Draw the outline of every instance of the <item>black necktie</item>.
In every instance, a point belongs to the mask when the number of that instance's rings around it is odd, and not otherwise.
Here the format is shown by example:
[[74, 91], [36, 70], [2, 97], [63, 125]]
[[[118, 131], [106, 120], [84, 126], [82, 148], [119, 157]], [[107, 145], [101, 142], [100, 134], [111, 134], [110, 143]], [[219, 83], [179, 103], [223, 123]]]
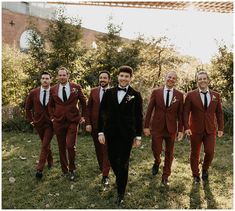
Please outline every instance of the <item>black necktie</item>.
[[126, 92], [128, 90], [125, 88], [118, 87], [118, 91], [122, 91]]
[[207, 96], [206, 96], [208, 92], [207, 90], [206, 92], [202, 92], [200, 93], [204, 94], [204, 109], [207, 110], [208, 105]]
[[43, 106], [46, 106], [46, 90], [44, 90], [43, 99]]
[[105, 94], [106, 90], [107, 89], [102, 88], [104, 89], [102, 89]]
[[63, 101], [66, 102], [67, 100], [67, 95], [65, 89], [65, 87], [63, 87], [62, 96], [63, 94]]
[[169, 107], [169, 101], [170, 95], [169, 97], [170, 90], [167, 90], [166, 103], [166, 107]]

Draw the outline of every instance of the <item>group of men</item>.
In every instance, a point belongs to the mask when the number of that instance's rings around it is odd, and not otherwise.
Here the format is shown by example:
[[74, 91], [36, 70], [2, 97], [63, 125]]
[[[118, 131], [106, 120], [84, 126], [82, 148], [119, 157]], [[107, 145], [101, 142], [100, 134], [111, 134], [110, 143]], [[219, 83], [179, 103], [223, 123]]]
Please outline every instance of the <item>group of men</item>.
[[[53, 160], [50, 148], [50, 143], [54, 133], [57, 138], [61, 167], [64, 176], [68, 177], [73, 181], [75, 177], [75, 152], [78, 128], [79, 123], [86, 123], [86, 131], [91, 133], [93, 139], [99, 167], [102, 173], [102, 184], [106, 187], [109, 183], [109, 172], [111, 167], [116, 177], [117, 193], [117, 202], [119, 206], [124, 202], [124, 198], [128, 177], [129, 160], [132, 147], [139, 147], [141, 144], [141, 136], [143, 131], [146, 136], [152, 136], [152, 149], [155, 161], [152, 167], [152, 174], [155, 175], [159, 172], [160, 160], [163, 147], [163, 139], [165, 142], [165, 158], [161, 183], [165, 187], [169, 182], [168, 178], [171, 173], [171, 167], [174, 155], [174, 144], [177, 136], [179, 141], [183, 139], [184, 133], [190, 137], [191, 147], [190, 163], [194, 182], [198, 183], [200, 179], [199, 161], [201, 146], [204, 145], [204, 150], [205, 154], [202, 169], [202, 180], [208, 181], [208, 169], [212, 161], [214, 154], [216, 135], [216, 130], [218, 130], [218, 137], [223, 136], [223, 115], [220, 97], [218, 93], [209, 89], [209, 78], [207, 73], [203, 71], [197, 73], [196, 79], [198, 88], [188, 93], [184, 100], [184, 94], [174, 88], [177, 81], [177, 74], [173, 71], [168, 72], [165, 77], [165, 83], [163, 87], [154, 89], [152, 92], [144, 120], [143, 119], [142, 97], [140, 93], [133, 89], [130, 85], [133, 72], [132, 68], [128, 66], [121, 66], [118, 70], [118, 85], [114, 87], [110, 86], [111, 79], [109, 71], [101, 71], [99, 74], [99, 86], [92, 89], [87, 103], [80, 85], [69, 82], [69, 73], [67, 69], [63, 67], [58, 68], [58, 84], [50, 88], [51, 79], [50, 74], [46, 72], [41, 73], [41, 86], [31, 91], [28, 96], [26, 102], [26, 117], [39, 134], [42, 143], [41, 147], [41, 151], [37, 167], [36, 178], [41, 179], [43, 175], [43, 170], [47, 161], [49, 170], [53, 165]], [[81, 113], [78, 108], [78, 100], [82, 109]]]

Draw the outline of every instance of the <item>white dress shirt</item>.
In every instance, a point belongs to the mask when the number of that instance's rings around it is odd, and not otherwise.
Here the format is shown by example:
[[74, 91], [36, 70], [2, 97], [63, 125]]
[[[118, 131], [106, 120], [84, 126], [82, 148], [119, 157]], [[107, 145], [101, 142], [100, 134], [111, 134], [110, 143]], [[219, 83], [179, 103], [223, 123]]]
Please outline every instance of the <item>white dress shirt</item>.
[[43, 102], [44, 90], [46, 90], [46, 98], [45, 105], [47, 105], [49, 100], [50, 90], [50, 85], [48, 89], [44, 89], [41, 85], [40, 90], [40, 101], [43, 106]]
[[199, 89], [200, 96], [202, 101], [203, 107], [204, 105], [204, 94], [200, 92], [205, 92], [203, 93], [207, 92], [206, 96], [207, 98], [207, 104], [208, 102], [207, 107], [209, 107], [211, 101], [211, 97], [209, 91], [209, 89], [208, 89], [205, 91], [203, 91]]
[[110, 87], [109, 86], [105, 88], [100, 87], [99, 96], [100, 102], [101, 102], [104, 94], [104, 90], [106, 90]]
[[169, 95], [169, 105], [167, 106], [170, 106], [173, 96], [173, 88], [170, 89], [165, 86], [164, 87], [164, 92], [163, 90], [164, 94], [163, 92], [164, 97], [163, 95], [164, 99], [164, 104], [166, 105], [167, 91], [168, 90], [170, 90]]
[[[118, 90], [117, 95], [119, 105], [122, 101], [127, 92], [126, 90], [126, 92], [121, 90]], [[118, 86], [120, 88], [126, 88], [127, 91], [129, 86], [124, 87]]]
[[67, 99], [69, 99], [70, 93], [70, 86], [68, 81], [66, 84], [66, 85], [59, 84], [58, 94], [59, 98], [63, 101], [63, 87], [65, 87], [66, 95], [67, 95]]

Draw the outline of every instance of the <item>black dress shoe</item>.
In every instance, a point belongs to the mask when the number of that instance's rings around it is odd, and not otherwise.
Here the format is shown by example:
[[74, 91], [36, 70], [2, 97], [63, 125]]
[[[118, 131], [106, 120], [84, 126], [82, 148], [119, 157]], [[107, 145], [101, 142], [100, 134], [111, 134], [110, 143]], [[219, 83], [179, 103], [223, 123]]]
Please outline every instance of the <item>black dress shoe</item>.
[[208, 171], [207, 170], [203, 170], [202, 173], [202, 180], [204, 181], [208, 181]]
[[169, 183], [168, 179], [162, 179], [161, 184], [165, 186], [168, 186], [169, 184]]
[[200, 182], [200, 177], [198, 176], [194, 176], [193, 179], [194, 183], [197, 184]]
[[123, 205], [124, 201], [124, 194], [118, 194], [117, 201], [117, 205], [119, 206]]
[[75, 171], [71, 170], [70, 172], [69, 170], [69, 177], [72, 182], [75, 178]]
[[107, 176], [103, 176], [101, 182], [103, 186], [108, 186], [109, 184], [109, 177]]
[[36, 175], [35, 175], [38, 180], [41, 180], [43, 176], [42, 171], [39, 171], [39, 169], [36, 173]]
[[159, 165], [158, 165], [154, 163], [152, 167], [152, 175], [154, 175], [158, 174], [159, 169]]

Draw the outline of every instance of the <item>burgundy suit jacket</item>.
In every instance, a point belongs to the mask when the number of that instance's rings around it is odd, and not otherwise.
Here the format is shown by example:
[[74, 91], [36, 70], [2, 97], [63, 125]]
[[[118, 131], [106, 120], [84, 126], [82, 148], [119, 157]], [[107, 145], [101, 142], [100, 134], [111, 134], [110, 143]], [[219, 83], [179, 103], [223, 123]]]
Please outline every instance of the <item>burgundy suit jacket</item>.
[[151, 97], [148, 106], [145, 118], [144, 128], [151, 128], [151, 131], [152, 135], [163, 135], [165, 126], [167, 127], [169, 133], [183, 132], [183, 94], [179, 91], [175, 89], [173, 89], [173, 95], [172, 100], [170, 105], [167, 109], [164, 102], [164, 96], [163, 94], [164, 88], [157, 88], [152, 91]]
[[26, 113], [26, 117], [29, 122], [33, 122], [36, 128], [41, 126], [45, 124], [51, 124], [48, 111], [48, 106], [43, 106], [40, 101], [40, 87], [39, 87], [30, 91], [29, 95], [27, 96], [25, 105]]
[[217, 130], [215, 129], [218, 128], [218, 130], [223, 131], [224, 129], [224, 122], [222, 109], [220, 97], [219, 93], [215, 92], [216, 91], [209, 90], [211, 96], [211, 100], [207, 110], [204, 109], [202, 101], [200, 96], [199, 89], [195, 89], [187, 94], [185, 101], [184, 108], [184, 124], [185, 130], [190, 129], [194, 133], [202, 133], [205, 131], [209, 134], [213, 133]]
[[62, 123], [66, 120], [70, 122], [80, 123], [79, 122], [81, 117], [78, 106], [78, 101], [79, 99], [82, 109], [82, 116], [85, 117], [86, 115], [86, 99], [83, 93], [82, 94], [81, 86], [77, 84], [71, 83], [70, 84], [70, 95], [67, 101], [63, 102], [58, 95], [59, 85], [59, 84], [56, 85], [52, 87], [50, 91], [51, 91], [49, 103], [48, 108], [51, 121], [53, 118], [55, 123]]
[[86, 121], [87, 126], [88, 125], [92, 125], [92, 129], [94, 130], [98, 130], [99, 111], [100, 107], [100, 98], [99, 94], [101, 86], [98, 87], [94, 87], [96, 88], [91, 89], [90, 95], [88, 101], [87, 111], [88, 113]]

